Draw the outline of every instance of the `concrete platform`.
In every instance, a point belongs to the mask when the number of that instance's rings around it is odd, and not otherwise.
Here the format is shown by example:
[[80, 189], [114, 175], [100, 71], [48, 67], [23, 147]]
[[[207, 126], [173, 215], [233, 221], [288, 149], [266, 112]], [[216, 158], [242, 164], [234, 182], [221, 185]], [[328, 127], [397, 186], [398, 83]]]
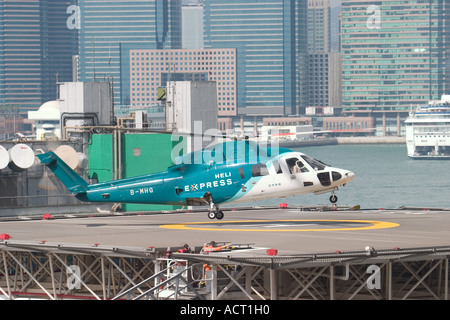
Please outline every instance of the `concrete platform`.
[[412, 248], [450, 246], [450, 211], [413, 209], [395, 210], [373, 210], [301, 211], [301, 209], [263, 209], [225, 211], [225, 217], [222, 221], [208, 219], [205, 212], [115, 216], [97, 216], [78, 218], [17, 220], [0, 222], [0, 234], [6, 234], [12, 237], [9, 241], [16, 242], [39, 242], [78, 245], [83, 246], [87, 245], [104, 246], [120, 248], [155, 248], [178, 247], [188, 244], [191, 248], [200, 247], [213, 240], [217, 242], [229, 242], [235, 244], [251, 244], [251, 249], [227, 251], [226, 255], [267, 256], [267, 249], [278, 249], [278, 255], [288, 255], [326, 253], [364, 250], [365, 246], [371, 246], [378, 250], [389, 250], [395, 248]]

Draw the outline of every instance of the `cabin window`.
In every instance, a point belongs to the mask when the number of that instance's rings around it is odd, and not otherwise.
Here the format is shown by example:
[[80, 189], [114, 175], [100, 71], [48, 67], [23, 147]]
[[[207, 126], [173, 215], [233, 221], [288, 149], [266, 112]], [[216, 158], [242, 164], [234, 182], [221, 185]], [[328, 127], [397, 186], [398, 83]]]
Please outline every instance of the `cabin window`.
[[240, 167], [239, 169], [238, 167], [239, 173], [241, 178], [244, 179], [245, 178], [244, 171], [242, 167]]
[[138, 157], [142, 156], [141, 155], [141, 148], [133, 148], [132, 152], [133, 156]]
[[277, 174], [281, 174], [282, 172], [282, 170], [280, 164], [278, 160], [274, 160], [276, 161], [273, 161], [273, 165], [275, 170]]
[[317, 175], [320, 182], [323, 186], [330, 186], [331, 184], [330, 176], [329, 172], [321, 172], [323, 173], [318, 173]]
[[333, 171], [332, 173], [332, 177], [333, 181], [337, 181], [341, 179], [342, 177], [342, 175], [338, 172]]
[[257, 165], [252, 165], [252, 176], [254, 177], [268, 175], [269, 173], [267, 168], [265, 164], [255, 164]]

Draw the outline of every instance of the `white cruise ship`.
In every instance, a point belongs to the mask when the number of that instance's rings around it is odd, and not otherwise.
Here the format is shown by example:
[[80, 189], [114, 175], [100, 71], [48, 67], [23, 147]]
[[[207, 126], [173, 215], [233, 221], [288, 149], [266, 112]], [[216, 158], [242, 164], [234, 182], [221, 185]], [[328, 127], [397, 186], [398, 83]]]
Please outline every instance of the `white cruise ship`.
[[413, 159], [446, 159], [450, 160], [450, 95], [443, 95], [441, 100], [430, 101], [427, 105], [419, 105], [416, 109], [411, 111], [409, 116], [405, 122], [406, 128], [406, 139], [408, 156]]

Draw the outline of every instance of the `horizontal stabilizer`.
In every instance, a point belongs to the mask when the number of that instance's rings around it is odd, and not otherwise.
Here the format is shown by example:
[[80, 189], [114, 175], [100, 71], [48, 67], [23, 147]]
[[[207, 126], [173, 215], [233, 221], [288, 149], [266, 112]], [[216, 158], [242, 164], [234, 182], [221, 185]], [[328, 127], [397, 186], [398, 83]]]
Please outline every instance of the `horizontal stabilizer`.
[[53, 152], [48, 152], [48, 153], [37, 155], [42, 164], [46, 165], [55, 175], [67, 188], [71, 193], [75, 194], [86, 193], [87, 191], [88, 183], [82, 178], [73, 170], [62, 160]]

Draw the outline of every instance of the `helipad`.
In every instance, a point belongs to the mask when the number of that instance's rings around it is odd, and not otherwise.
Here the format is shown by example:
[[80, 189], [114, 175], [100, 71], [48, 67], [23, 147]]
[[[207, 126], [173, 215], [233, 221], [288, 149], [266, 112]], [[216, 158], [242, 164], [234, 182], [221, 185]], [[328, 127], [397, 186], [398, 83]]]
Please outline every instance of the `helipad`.
[[[9, 270], [0, 282], [0, 292], [5, 298], [28, 296], [52, 299], [158, 299], [183, 295], [187, 299], [280, 299], [284, 300], [309, 299], [449, 299], [450, 211], [413, 209], [407, 210], [324, 210], [306, 211], [300, 208], [278, 209], [269, 207], [226, 211], [224, 220], [208, 220], [206, 212], [174, 212], [122, 214], [90, 214], [71, 217], [57, 216], [46, 220], [41, 217], [2, 219], [0, 225], [1, 270]], [[71, 286], [76, 282], [83, 284], [77, 289]], [[212, 245], [213, 241], [222, 248], [218, 251]], [[80, 271], [75, 278], [73, 266]]]
[[287, 232], [291, 231], [298, 232], [327, 231], [340, 231], [363, 230], [381, 229], [399, 227], [398, 223], [364, 220], [335, 220], [313, 219], [307, 220], [258, 220], [218, 222], [205, 222], [163, 225], [160, 228], [180, 230], [195, 230], [247, 232]]
[[93, 244], [118, 247], [160, 248], [177, 247], [188, 244], [192, 247], [200, 246], [209, 241], [225, 241], [235, 243], [254, 243], [254, 255], [266, 254], [266, 248], [276, 248], [280, 254], [295, 254], [358, 250], [370, 245], [378, 249], [442, 246], [450, 245], [450, 211], [416, 210], [380, 210], [302, 211], [298, 209], [285, 209], [259, 208], [251, 210], [225, 211], [225, 218], [221, 220], [209, 220], [205, 212], [116, 215], [93, 215], [82, 218], [57, 218], [49, 220], [36, 219], [27, 221], [9, 221], [0, 223], [0, 234], [7, 234], [11, 236], [11, 241], [29, 241], [89, 245]]

